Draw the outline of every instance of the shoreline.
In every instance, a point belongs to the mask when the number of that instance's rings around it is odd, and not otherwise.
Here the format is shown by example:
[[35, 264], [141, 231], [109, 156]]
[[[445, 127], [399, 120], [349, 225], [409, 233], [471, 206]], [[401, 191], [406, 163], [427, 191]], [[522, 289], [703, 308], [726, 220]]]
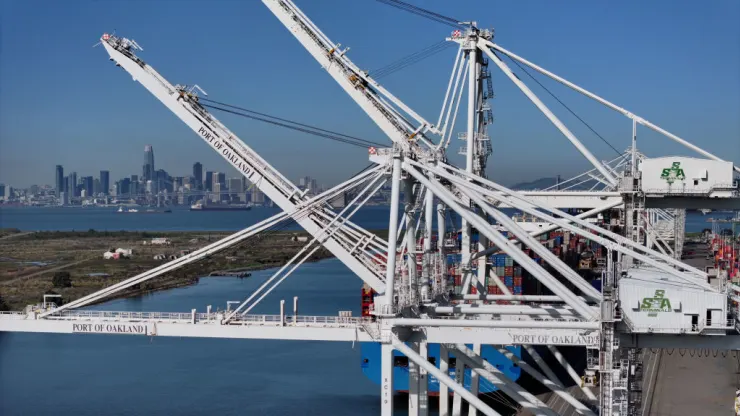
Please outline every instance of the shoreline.
[[[20, 230], [0, 229], [0, 252], [4, 253], [0, 266], [0, 303], [0, 309], [21, 310], [30, 304], [40, 303], [44, 294], [61, 294], [64, 304], [167, 263], [172, 260], [228, 236], [234, 232], [192, 231], [56, 231], [24, 232]], [[209, 277], [210, 272], [236, 270], [254, 272], [279, 267], [301, 250], [306, 243], [301, 237], [309, 237], [305, 231], [273, 231], [263, 233], [122, 291], [95, 303], [101, 303], [116, 299], [140, 296], [155, 292], [194, 285], [202, 278]], [[103, 253], [116, 248], [132, 249], [131, 258], [103, 259]], [[335, 257], [327, 250], [322, 248], [311, 255], [305, 262], [312, 262]], [[164, 238], [170, 241], [165, 245], [154, 245], [150, 240]], [[68, 283], [55, 282], [56, 275], [67, 275]]]

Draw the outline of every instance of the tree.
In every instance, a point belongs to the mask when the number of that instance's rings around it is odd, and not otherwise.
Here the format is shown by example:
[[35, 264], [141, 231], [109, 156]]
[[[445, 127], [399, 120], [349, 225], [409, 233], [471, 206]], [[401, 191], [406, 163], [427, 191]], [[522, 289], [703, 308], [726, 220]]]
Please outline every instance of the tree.
[[54, 287], [60, 288], [71, 287], [72, 285], [71, 276], [69, 272], [64, 271], [60, 271], [55, 273], [52, 282]]
[[2, 297], [1, 293], [0, 295], [0, 311], [8, 311], [10, 310], [8, 305], [7, 305]]

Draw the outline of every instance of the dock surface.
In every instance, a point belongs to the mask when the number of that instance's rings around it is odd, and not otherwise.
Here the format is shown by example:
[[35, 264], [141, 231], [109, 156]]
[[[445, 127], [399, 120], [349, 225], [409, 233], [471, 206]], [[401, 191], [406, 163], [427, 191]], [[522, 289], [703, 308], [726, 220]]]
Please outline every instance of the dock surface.
[[[734, 415], [734, 403], [735, 391], [740, 387], [740, 356], [737, 351], [685, 350], [675, 349], [671, 350], [645, 350], [644, 355], [644, 377], [642, 416], [684, 416], [707, 415]], [[684, 251], [686, 254], [683, 259], [686, 263], [702, 269], [711, 263], [706, 258], [708, 251], [704, 244], [687, 243]]]

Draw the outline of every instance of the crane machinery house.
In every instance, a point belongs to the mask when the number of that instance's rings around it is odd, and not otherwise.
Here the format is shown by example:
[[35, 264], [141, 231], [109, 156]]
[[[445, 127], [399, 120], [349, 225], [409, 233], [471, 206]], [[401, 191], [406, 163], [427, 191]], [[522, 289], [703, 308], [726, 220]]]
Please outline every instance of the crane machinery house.
[[649, 194], [676, 195], [687, 194], [715, 197], [732, 197], [737, 191], [738, 185], [734, 177], [733, 162], [687, 157], [661, 157], [659, 158], [646, 158], [640, 164], [644, 193]]
[[[691, 280], [684, 280], [662, 272], [650, 269], [632, 268], [623, 273], [619, 286], [619, 294], [626, 323], [634, 333], [676, 333], [677, 329], [681, 333], [703, 333], [709, 335], [713, 330], [724, 334], [727, 324], [727, 299], [724, 293], [706, 290]], [[697, 278], [697, 282], [704, 282]]]

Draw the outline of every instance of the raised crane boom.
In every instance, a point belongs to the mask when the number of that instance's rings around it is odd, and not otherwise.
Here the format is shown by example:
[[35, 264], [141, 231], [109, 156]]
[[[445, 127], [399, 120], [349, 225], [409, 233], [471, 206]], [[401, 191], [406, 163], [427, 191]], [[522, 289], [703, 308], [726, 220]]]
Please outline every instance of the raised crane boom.
[[[424, 143], [430, 149], [437, 148], [424, 136], [426, 132], [439, 133], [435, 126], [419, 115], [390, 93], [347, 58], [345, 54], [349, 48], [342, 51], [339, 44], [335, 44], [289, 0], [263, 0], [263, 2], [331, 76], [370, 117], [392, 141], [403, 149], [416, 154], [430, 151], [420, 147], [419, 142]], [[408, 120], [402, 115], [401, 110], [413, 120]]]
[[[233, 166], [283, 210], [292, 211], [302, 206], [306, 201], [299, 189], [256, 153], [203, 107], [199, 104], [197, 95], [185, 87], [171, 84], [151, 67], [134, 54], [133, 50], [141, 49], [134, 41], [106, 34], [101, 37], [101, 42], [110, 56], [111, 60], [130, 74], [134, 80], [139, 82]], [[324, 230], [333, 218], [333, 212], [315, 208], [310, 214], [296, 219], [297, 223], [313, 236], [320, 239], [325, 247], [378, 293], [385, 293], [385, 287], [380, 268], [376, 267], [366, 251], [368, 244], [383, 250], [383, 245], [378, 243], [371, 234], [352, 224], [345, 225], [341, 233], [335, 233], [326, 239]]]

